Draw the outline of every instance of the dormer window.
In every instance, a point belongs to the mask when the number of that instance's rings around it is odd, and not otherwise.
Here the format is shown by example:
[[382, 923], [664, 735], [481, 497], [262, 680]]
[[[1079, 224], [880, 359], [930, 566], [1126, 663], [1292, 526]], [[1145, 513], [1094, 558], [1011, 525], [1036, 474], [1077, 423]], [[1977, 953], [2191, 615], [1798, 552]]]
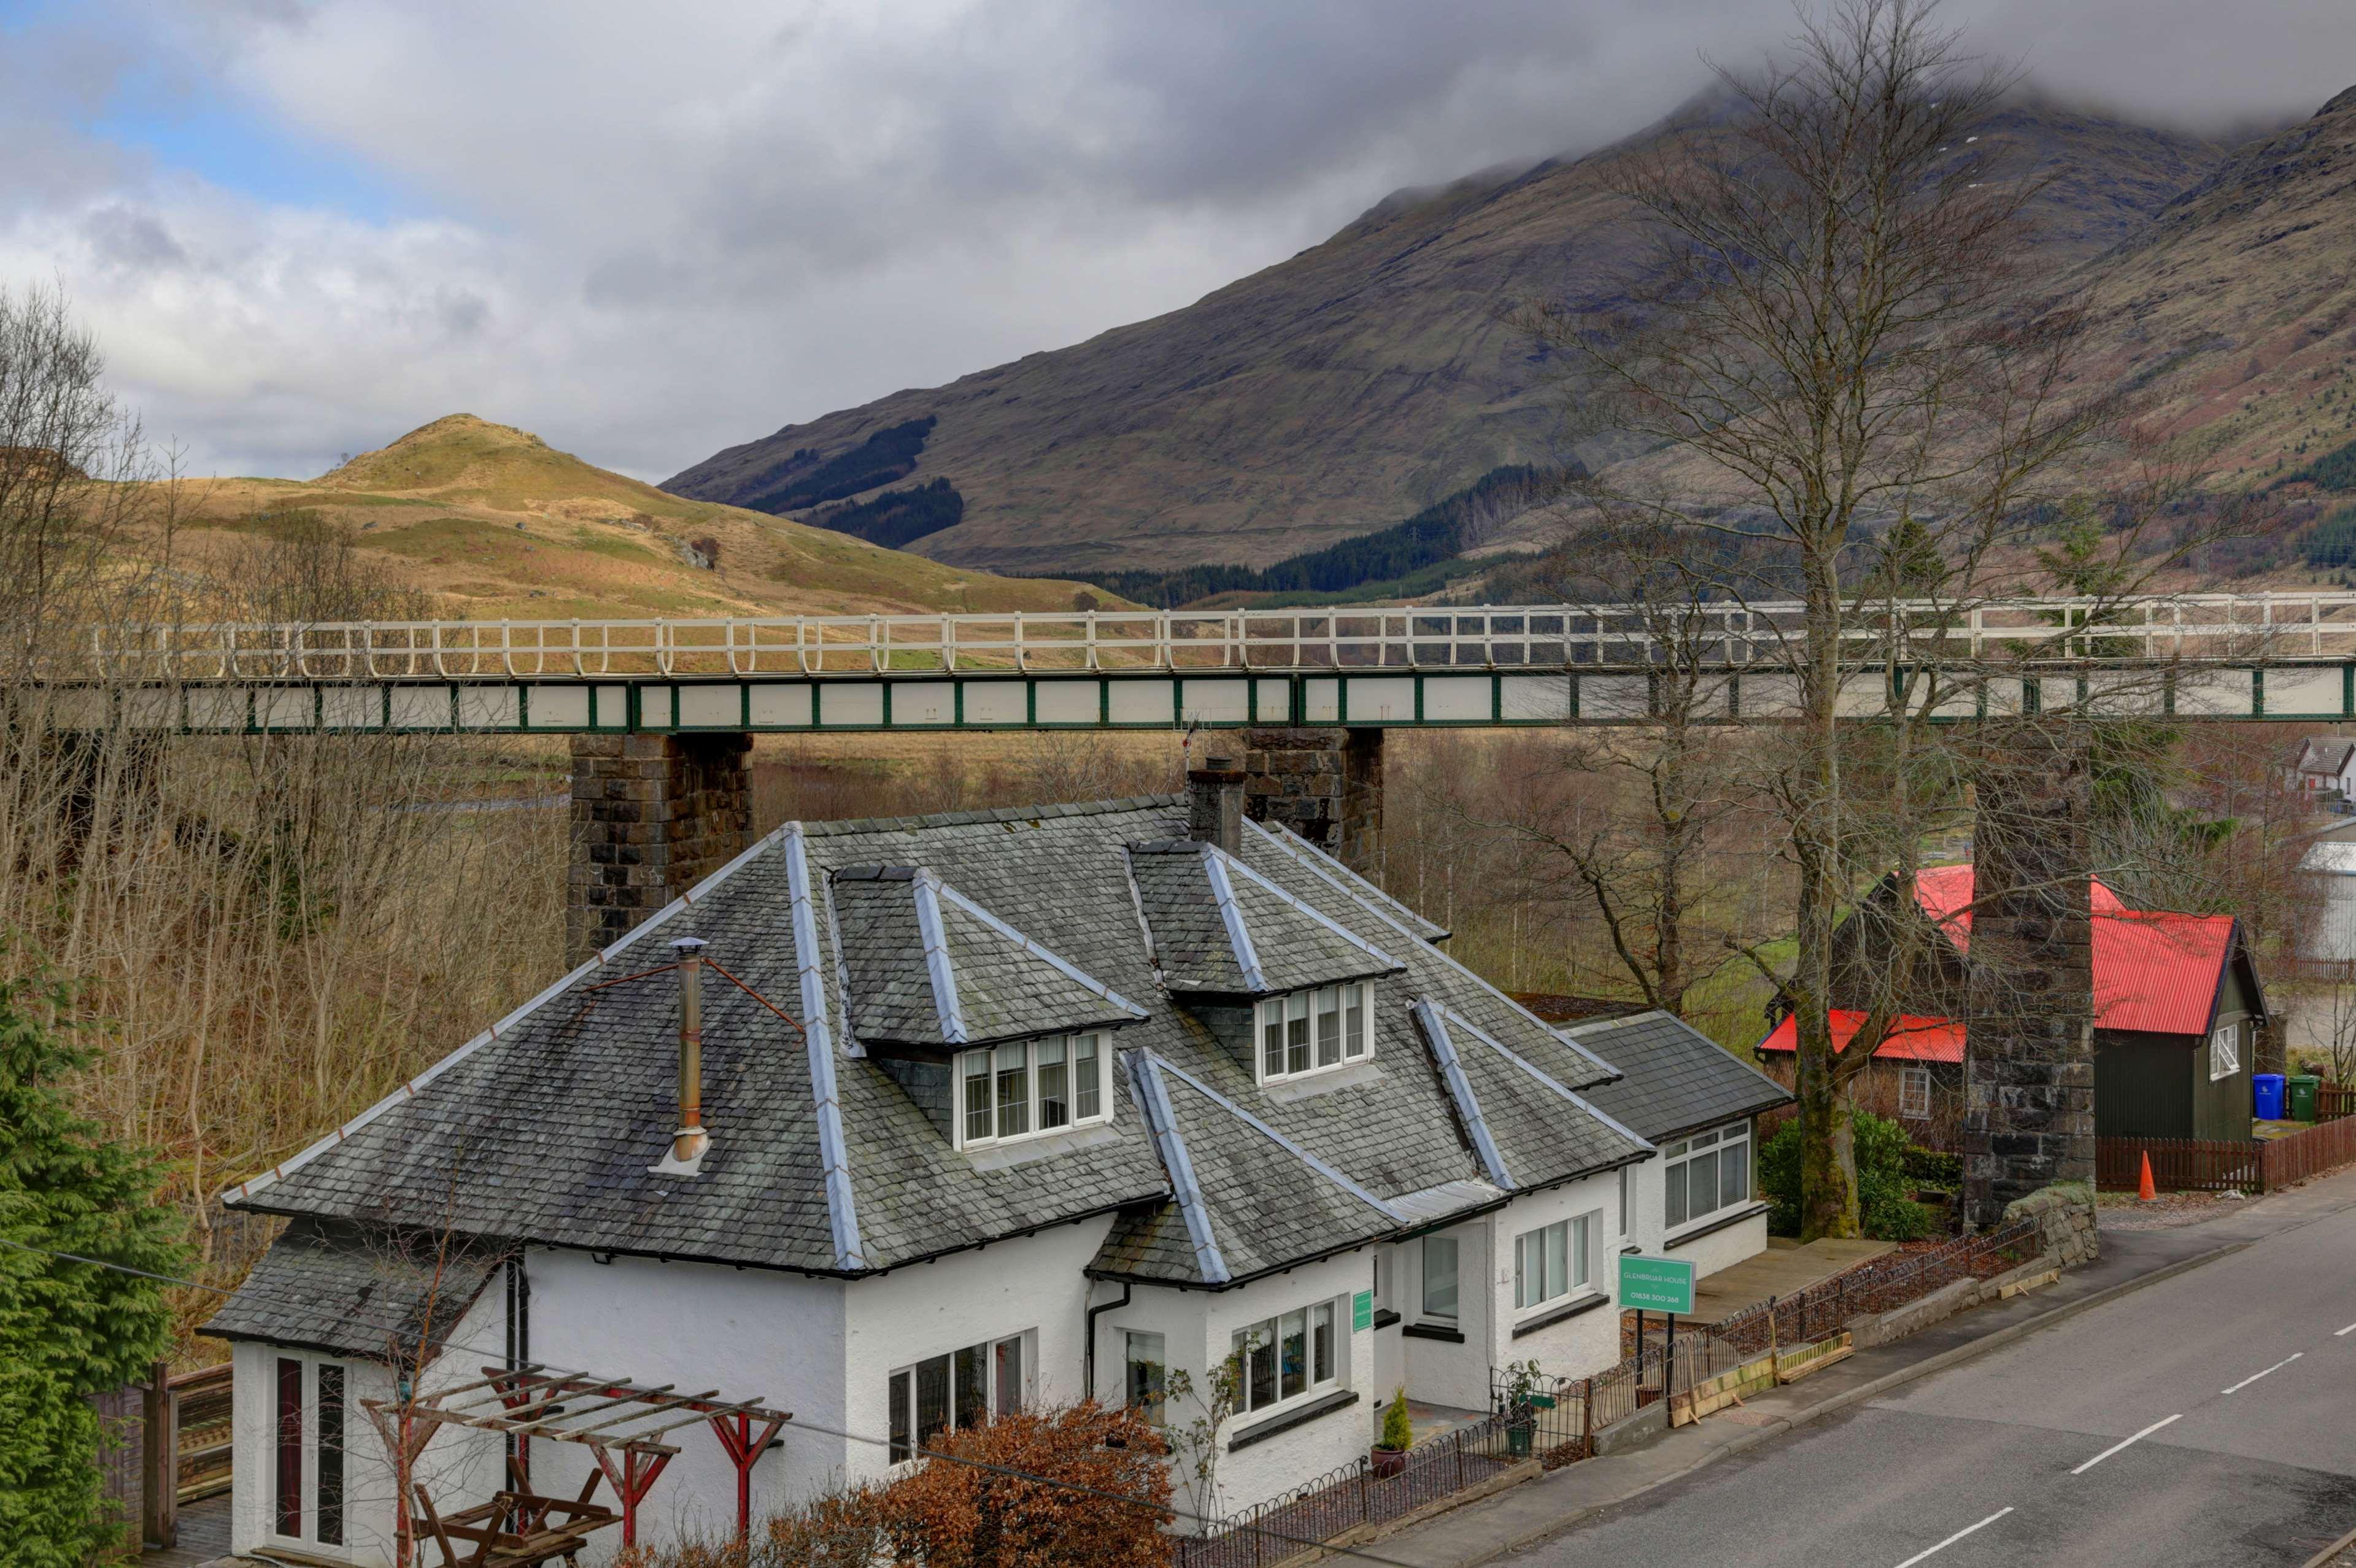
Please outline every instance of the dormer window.
[[1106, 1048], [1103, 1032], [1091, 1031], [1010, 1043], [960, 1053], [957, 1059], [958, 1148], [975, 1149], [1108, 1122], [1111, 1101], [1105, 1089]]
[[1371, 983], [1356, 982], [1295, 992], [1262, 1000], [1256, 1006], [1256, 1029], [1259, 1081], [1266, 1085], [1366, 1060], [1371, 1053]]

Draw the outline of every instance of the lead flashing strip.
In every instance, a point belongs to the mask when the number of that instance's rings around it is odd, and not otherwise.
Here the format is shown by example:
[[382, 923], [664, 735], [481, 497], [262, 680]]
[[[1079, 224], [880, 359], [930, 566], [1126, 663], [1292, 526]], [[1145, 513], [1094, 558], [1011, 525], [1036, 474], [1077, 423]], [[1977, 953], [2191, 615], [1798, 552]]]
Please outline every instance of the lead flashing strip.
[[1447, 1019], [1471, 1035], [1548, 1090], [1646, 1151], [1654, 1150], [1654, 1144], [1564, 1085], [1451, 1009], [1443, 1009]]
[[847, 1144], [834, 1071], [834, 1048], [821, 964], [821, 952], [802, 825], [797, 821], [783, 828], [792, 929], [814, 1105], [817, 1112], [819, 1149], [837, 1265], [840, 1270], [863, 1270], [865, 1266], [847, 1158]]
[[1410, 1011], [1440, 1064], [1443, 1077], [1483, 1164], [1494, 1186], [1510, 1191], [1515, 1186], [1483, 1117], [1440, 1010], [1427, 997], [1417, 997]]
[[1265, 1122], [1173, 1063], [1163, 1063], [1162, 1068], [1223, 1110], [1272, 1141], [1318, 1174], [1352, 1194], [1397, 1225], [1408, 1223], [1408, 1217], [1306, 1149], [1283, 1135]]
[[1205, 871], [1247, 990], [1255, 993], [1266, 993], [1269, 987], [1226, 872], [1226, 858], [1215, 851], [1209, 851], [1201, 857]]
[[1195, 1253], [1197, 1269], [1206, 1283], [1216, 1285], [1227, 1283], [1232, 1277], [1219, 1248], [1183, 1138], [1178, 1130], [1159, 1070], [1159, 1061], [1151, 1051], [1141, 1050], [1130, 1054], [1133, 1095], [1159, 1151]]
[[1016, 944], [1023, 951], [1044, 961], [1066, 976], [1140, 1021], [1149, 1016], [1147, 1010], [1136, 1004], [1009, 925], [948, 885], [937, 881], [938, 897], [980, 921], [995, 933]]
[[920, 873], [912, 884], [918, 929], [943, 1039], [951, 1046], [965, 1046], [969, 1039], [960, 1009], [957, 985], [945, 937], [938, 903], [939, 880], [928, 873]]
[[225, 1204], [244, 1199], [294, 1173], [320, 1155], [342, 1144], [397, 1106], [417, 1097], [420, 1091], [483, 1047], [510, 1033], [541, 1007], [561, 996], [694, 904], [780, 839], [787, 830], [781, 829], [757, 842], [587, 961], [348, 1121], [270, 1169], [220, 1190], [217, 1199]]

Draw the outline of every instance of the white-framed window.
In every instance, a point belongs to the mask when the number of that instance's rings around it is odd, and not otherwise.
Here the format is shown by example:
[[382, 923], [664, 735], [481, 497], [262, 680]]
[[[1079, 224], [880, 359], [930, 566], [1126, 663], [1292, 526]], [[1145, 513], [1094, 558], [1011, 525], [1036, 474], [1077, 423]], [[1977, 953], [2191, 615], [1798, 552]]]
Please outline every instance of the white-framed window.
[[1456, 1238], [1431, 1234], [1420, 1240], [1420, 1317], [1451, 1324], [1459, 1317], [1459, 1243]]
[[1662, 1150], [1665, 1187], [1665, 1225], [1669, 1232], [1749, 1200], [1751, 1194], [1751, 1142], [1749, 1123], [1740, 1122], [1669, 1144]]
[[891, 1372], [888, 1379], [890, 1461], [899, 1463], [913, 1459], [943, 1434], [982, 1424], [993, 1416], [1012, 1414], [1023, 1408], [1029, 1399], [1027, 1343], [1032, 1334], [1028, 1331], [926, 1359]]
[[2223, 1025], [2212, 1031], [2209, 1044], [2210, 1075], [2212, 1081], [2231, 1076], [2239, 1071], [2238, 1054], [2238, 1025]]
[[274, 1541], [338, 1547], [347, 1543], [347, 1484], [350, 1418], [358, 1394], [348, 1363], [305, 1353], [275, 1351], [271, 1361], [269, 1389], [273, 1431], [267, 1525]]
[[1929, 1067], [1922, 1065], [1907, 1065], [1901, 1068], [1899, 1078], [1899, 1112], [1901, 1118], [1927, 1120], [1931, 1113], [1932, 1074]]
[[1015, 1042], [959, 1053], [957, 1062], [958, 1148], [972, 1148], [1060, 1132], [1109, 1120], [1111, 1099], [1106, 1089], [1108, 1053], [1102, 1033], [1089, 1032]]
[[1371, 1052], [1373, 988], [1369, 983], [1362, 982], [1296, 992], [1259, 1001], [1256, 1009], [1258, 1079], [1264, 1084], [1366, 1060]]
[[1589, 1214], [1560, 1220], [1518, 1235], [1515, 1244], [1515, 1309], [1532, 1309], [1590, 1287], [1593, 1268], [1592, 1254], [1595, 1235], [1600, 1227], [1600, 1214]]
[[1125, 1381], [1126, 1403], [1139, 1410], [1146, 1423], [1157, 1426], [1163, 1424], [1167, 1381], [1166, 1337], [1163, 1334], [1131, 1330], [1125, 1333]]
[[1240, 1372], [1235, 1409], [1238, 1414], [1258, 1412], [1292, 1400], [1339, 1385], [1336, 1303], [1325, 1300], [1234, 1330], [1231, 1355]]

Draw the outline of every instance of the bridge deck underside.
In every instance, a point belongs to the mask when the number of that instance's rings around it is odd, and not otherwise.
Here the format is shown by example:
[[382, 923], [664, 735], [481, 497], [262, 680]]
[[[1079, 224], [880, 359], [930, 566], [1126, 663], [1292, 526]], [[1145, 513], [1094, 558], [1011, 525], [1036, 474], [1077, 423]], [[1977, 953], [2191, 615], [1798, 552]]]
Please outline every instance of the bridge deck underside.
[[[1097, 729], [1282, 725], [1406, 727], [1630, 725], [1649, 722], [1655, 711], [1652, 677], [1641, 671], [1384, 671], [1379, 673], [1178, 674], [1167, 671], [730, 679], [309, 681], [51, 687], [45, 721], [57, 729], [125, 727], [195, 733], [341, 730], [510, 733]], [[1958, 722], [2031, 712], [2208, 720], [2356, 720], [2356, 661], [2312, 661], [1999, 675], [1956, 685], [1933, 715]], [[1773, 722], [1795, 717], [1797, 685], [1790, 673], [1754, 670], [1714, 678], [1700, 710], [1715, 722]], [[1850, 675], [1840, 701], [1844, 716], [1866, 721], [1888, 714], [1892, 682], [1879, 670]]]

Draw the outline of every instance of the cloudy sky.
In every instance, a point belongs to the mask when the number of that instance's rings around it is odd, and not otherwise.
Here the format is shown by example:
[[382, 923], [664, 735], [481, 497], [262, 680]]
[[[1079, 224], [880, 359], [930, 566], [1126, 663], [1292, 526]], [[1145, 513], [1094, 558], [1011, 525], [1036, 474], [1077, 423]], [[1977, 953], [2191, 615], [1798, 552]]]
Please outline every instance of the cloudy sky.
[[[1702, 53], [1740, 59], [1788, 30], [1784, 0], [0, 0], [0, 285], [60, 283], [107, 346], [117, 387], [203, 471], [305, 476], [458, 409], [527, 427], [600, 464], [659, 478], [732, 443], [902, 387], [934, 382], [1169, 309], [1319, 240], [1390, 189], [1608, 140], [1647, 123], [1700, 84]], [[2024, 59], [2045, 88], [2126, 112], [2213, 127], [2307, 113], [2356, 79], [2346, 0], [1952, 0], [1949, 11], [1990, 52]]]

